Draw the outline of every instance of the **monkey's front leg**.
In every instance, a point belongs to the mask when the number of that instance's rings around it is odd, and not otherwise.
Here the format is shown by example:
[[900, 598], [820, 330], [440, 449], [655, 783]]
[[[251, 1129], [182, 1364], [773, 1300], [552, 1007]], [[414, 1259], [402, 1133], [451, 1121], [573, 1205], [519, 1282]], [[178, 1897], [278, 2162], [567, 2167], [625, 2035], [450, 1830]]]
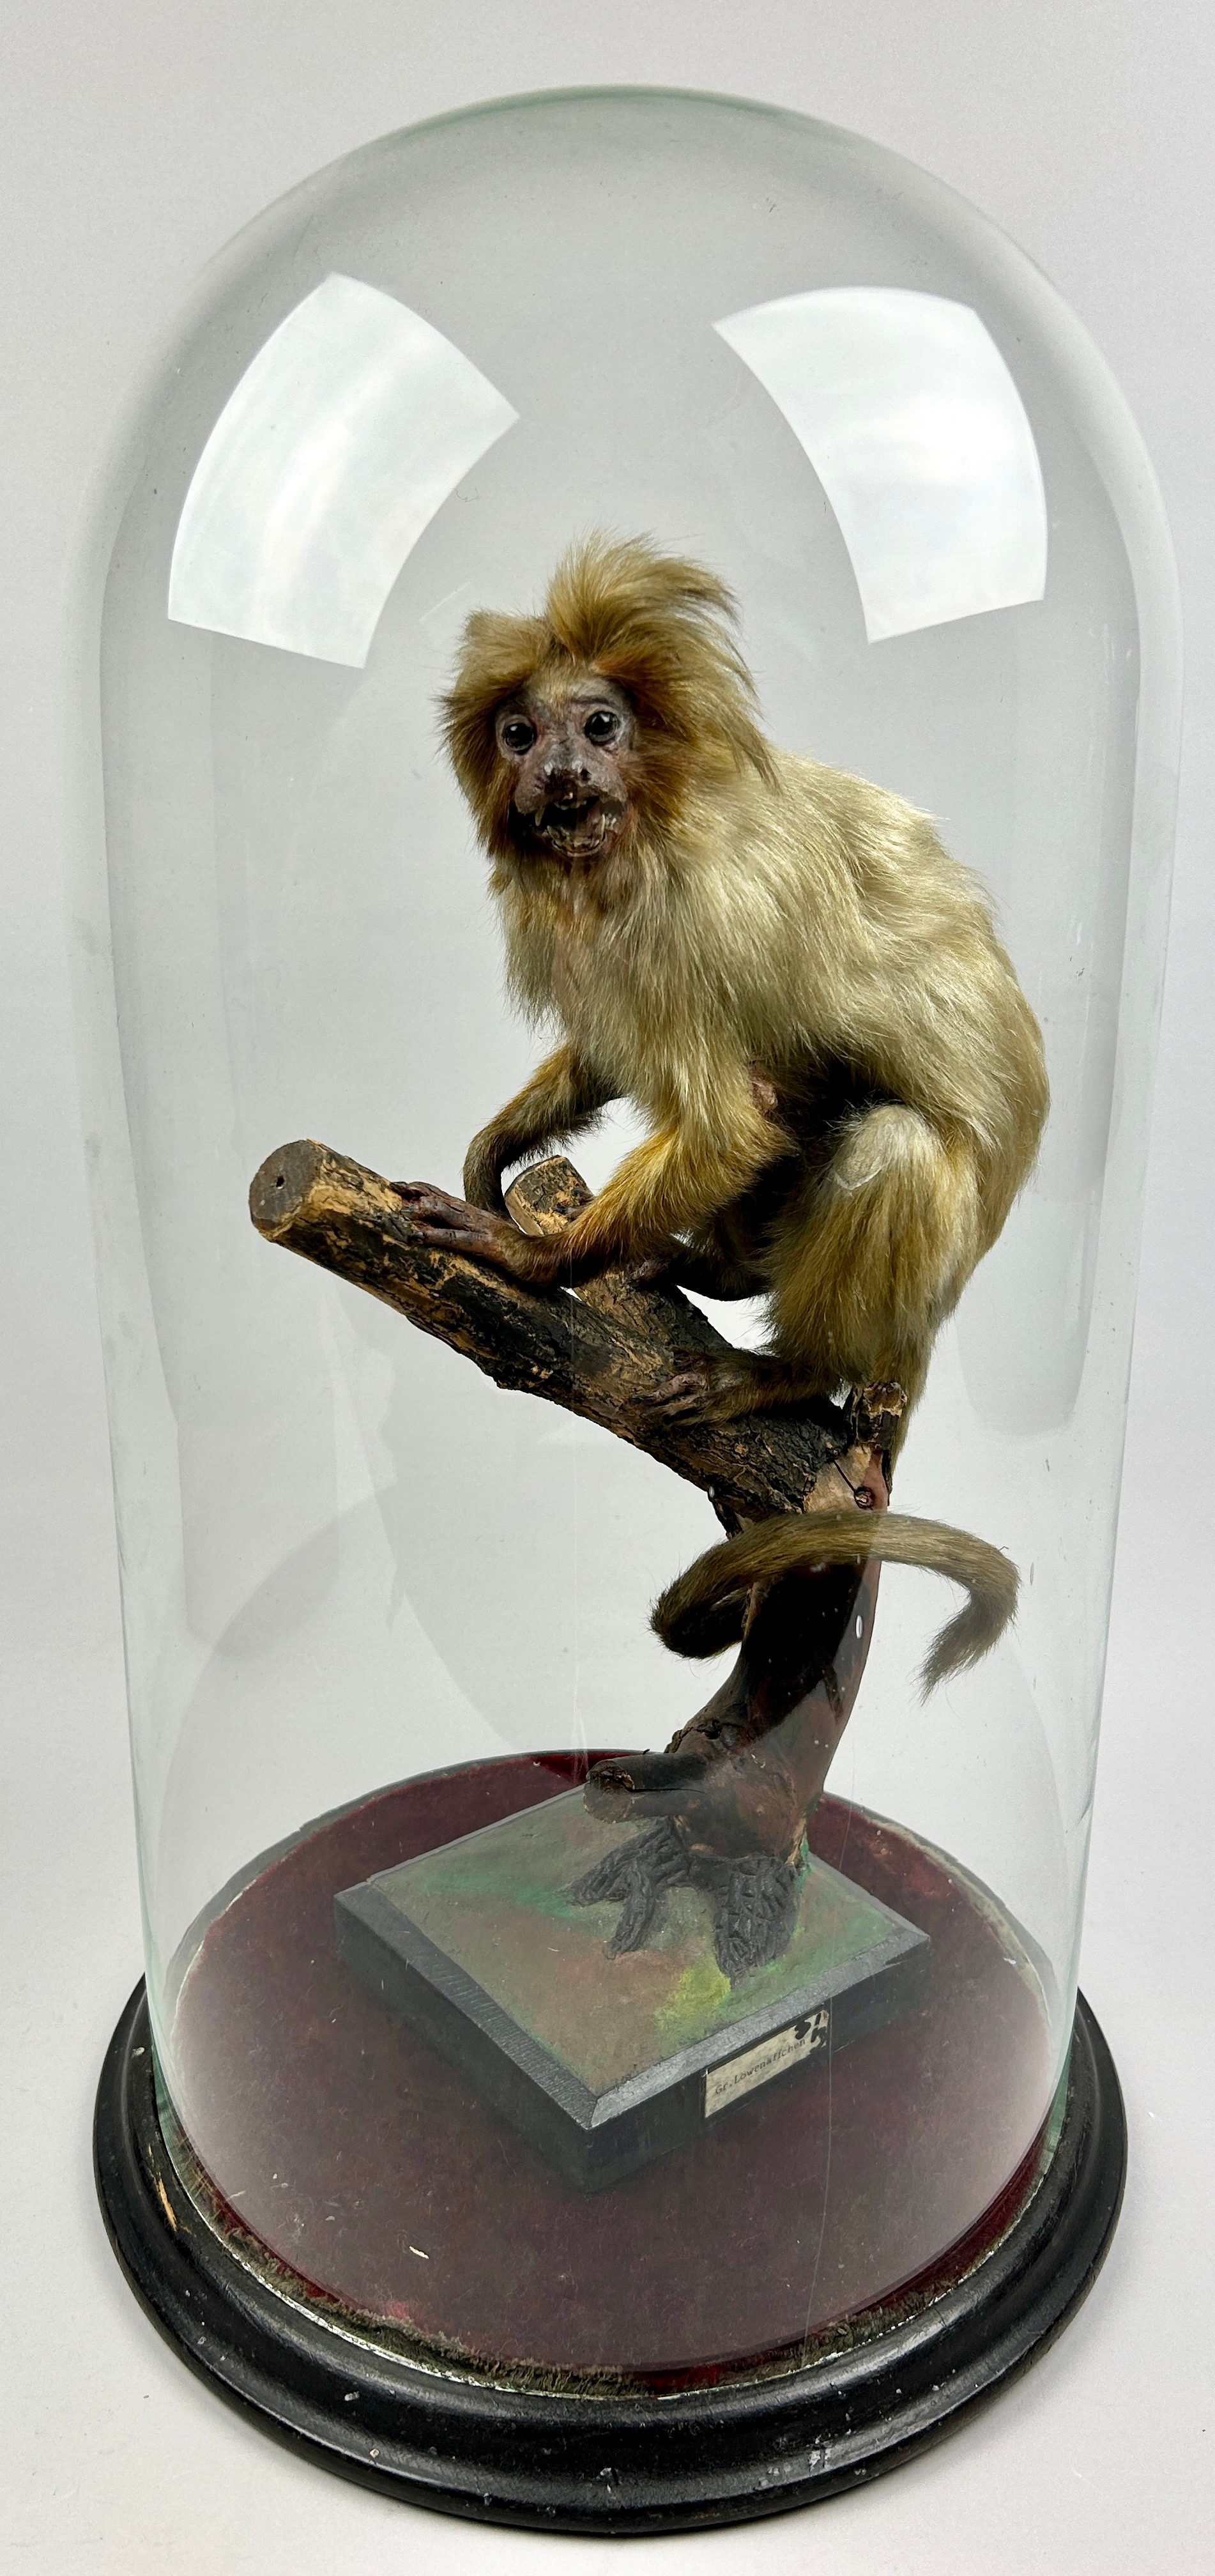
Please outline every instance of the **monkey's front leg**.
[[714, 1132], [673, 1123], [634, 1148], [594, 1200], [558, 1235], [528, 1237], [495, 1212], [478, 1210], [424, 1185], [397, 1185], [417, 1240], [426, 1245], [467, 1252], [534, 1286], [576, 1285], [614, 1268], [631, 1268], [666, 1250], [684, 1232], [698, 1230], [751, 1186], [762, 1170], [788, 1152], [786, 1139], [758, 1110], [745, 1067], [730, 1091], [726, 1070], [718, 1078]]
[[561, 1138], [569, 1138], [589, 1126], [613, 1097], [612, 1088], [587, 1066], [568, 1042], [543, 1061], [526, 1084], [489, 1125], [472, 1138], [462, 1173], [466, 1201], [472, 1206], [506, 1216], [501, 1176], [511, 1164]]
[[[627, 1257], [610, 1238], [587, 1241], [581, 1218], [546, 1236], [526, 1235], [510, 1217], [457, 1198], [427, 1183], [394, 1183], [390, 1185], [401, 1202], [412, 1240], [421, 1246], [458, 1252], [485, 1262], [523, 1284], [541, 1289], [577, 1285], [610, 1269], [629, 1267]], [[656, 1267], [666, 1267], [665, 1249]]]

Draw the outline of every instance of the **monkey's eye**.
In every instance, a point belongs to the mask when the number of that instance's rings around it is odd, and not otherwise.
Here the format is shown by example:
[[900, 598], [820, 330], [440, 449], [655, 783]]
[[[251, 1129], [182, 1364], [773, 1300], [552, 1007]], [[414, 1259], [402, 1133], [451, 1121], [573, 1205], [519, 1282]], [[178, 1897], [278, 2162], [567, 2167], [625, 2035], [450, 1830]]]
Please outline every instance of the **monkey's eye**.
[[525, 754], [536, 740], [536, 729], [526, 719], [508, 719], [501, 727], [500, 739], [504, 748], [515, 754]]
[[593, 710], [587, 717], [584, 728], [587, 739], [594, 744], [605, 744], [614, 739], [619, 729], [619, 718], [615, 712], [605, 708]]

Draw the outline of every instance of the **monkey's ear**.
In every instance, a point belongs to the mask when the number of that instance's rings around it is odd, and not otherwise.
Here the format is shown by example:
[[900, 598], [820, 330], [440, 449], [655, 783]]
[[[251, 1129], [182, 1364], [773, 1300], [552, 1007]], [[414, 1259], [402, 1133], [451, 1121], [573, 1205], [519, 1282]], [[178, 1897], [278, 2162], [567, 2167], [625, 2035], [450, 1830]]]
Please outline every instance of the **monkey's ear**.
[[545, 621], [538, 617], [518, 617], [482, 609], [469, 616], [464, 629], [454, 683], [442, 703], [446, 707], [467, 707], [488, 715], [507, 696], [527, 682], [545, 659], [552, 641]]
[[492, 611], [476, 611], [466, 622], [454, 681], [439, 703], [443, 736], [458, 779], [480, 821], [484, 818], [497, 764], [494, 718], [498, 706], [529, 681], [552, 645], [547, 628], [540, 618], [518, 618]]

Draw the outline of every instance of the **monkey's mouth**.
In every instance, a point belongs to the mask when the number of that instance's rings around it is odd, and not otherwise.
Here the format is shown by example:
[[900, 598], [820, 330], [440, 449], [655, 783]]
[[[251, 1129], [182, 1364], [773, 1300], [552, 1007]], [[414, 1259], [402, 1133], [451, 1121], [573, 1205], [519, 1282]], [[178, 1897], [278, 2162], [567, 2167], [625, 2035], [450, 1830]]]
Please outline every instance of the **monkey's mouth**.
[[614, 801], [597, 795], [579, 799], [564, 799], [547, 803], [530, 820], [531, 831], [549, 848], [562, 857], [577, 858], [596, 855], [616, 835], [622, 811]]

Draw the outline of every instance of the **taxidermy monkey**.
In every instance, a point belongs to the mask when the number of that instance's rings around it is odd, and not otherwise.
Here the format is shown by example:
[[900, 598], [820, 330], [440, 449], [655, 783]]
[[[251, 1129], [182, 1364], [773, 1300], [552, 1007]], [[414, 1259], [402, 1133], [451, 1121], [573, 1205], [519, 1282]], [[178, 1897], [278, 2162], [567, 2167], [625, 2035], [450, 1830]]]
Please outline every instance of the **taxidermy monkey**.
[[[1040, 1035], [976, 883], [943, 849], [928, 818], [875, 785], [770, 745], [758, 727], [753, 686], [732, 634], [732, 596], [710, 570], [637, 542], [593, 537], [563, 558], [539, 615], [474, 614], [444, 711], [447, 747], [491, 862], [513, 995], [535, 1019], [557, 1024], [561, 1042], [468, 1150], [464, 1203], [422, 1186], [401, 1189], [417, 1240], [475, 1255], [532, 1286], [575, 1285], [610, 1267], [641, 1268], [715, 1297], [767, 1296], [771, 1348], [696, 1361], [655, 1393], [660, 1404], [723, 1418], [889, 1380], [918, 1397], [936, 1336], [1030, 1171], [1049, 1101]], [[919, 1565], [963, 1582], [970, 1601], [937, 1640], [924, 1671], [929, 1685], [985, 1652], [1015, 1607], [1016, 1569], [986, 1543], [932, 1522], [875, 1512], [791, 1515], [744, 1530], [700, 1560], [657, 1605], [655, 1627], [679, 1652], [713, 1653], [740, 1631], [748, 1588], [780, 1573], [877, 1558]], [[560, 1236], [526, 1237], [508, 1216], [501, 1182], [510, 1165], [583, 1129], [620, 1096], [643, 1111], [652, 1132]]]

